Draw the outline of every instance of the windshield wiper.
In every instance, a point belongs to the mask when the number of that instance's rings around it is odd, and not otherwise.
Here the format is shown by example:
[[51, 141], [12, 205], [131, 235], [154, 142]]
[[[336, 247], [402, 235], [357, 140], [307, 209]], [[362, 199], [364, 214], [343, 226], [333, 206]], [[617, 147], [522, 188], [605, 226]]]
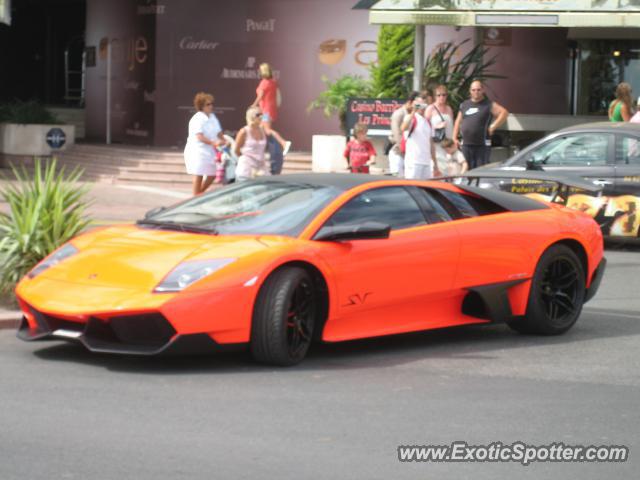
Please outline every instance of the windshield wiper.
[[181, 223], [172, 221], [163, 221], [148, 219], [143, 219], [136, 221], [136, 225], [150, 225], [172, 230], [175, 230], [184, 232], [201, 233], [205, 233], [217, 235], [218, 231], [212, 227], [203, 227], [190, 224]]

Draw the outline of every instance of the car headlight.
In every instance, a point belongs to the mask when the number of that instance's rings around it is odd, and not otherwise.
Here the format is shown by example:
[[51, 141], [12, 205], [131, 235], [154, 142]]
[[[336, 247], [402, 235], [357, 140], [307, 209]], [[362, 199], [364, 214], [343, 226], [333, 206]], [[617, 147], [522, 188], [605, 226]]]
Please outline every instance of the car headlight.
[[174, 268], [153, 291], [157, 292], [175, 292], [180, 291], [197, 281], [211, 274], [236, 260], [235, 258], [221, 258], [223, 259], [199, 260], [185, 261]]
[[32, 269], [27, 275], [29, 278], [33, 278], [51, 267], [56, 265], [65, 259], [76, 254], [79, 250], [71, 244], [68, 243], [57, 250], [43, 260]]

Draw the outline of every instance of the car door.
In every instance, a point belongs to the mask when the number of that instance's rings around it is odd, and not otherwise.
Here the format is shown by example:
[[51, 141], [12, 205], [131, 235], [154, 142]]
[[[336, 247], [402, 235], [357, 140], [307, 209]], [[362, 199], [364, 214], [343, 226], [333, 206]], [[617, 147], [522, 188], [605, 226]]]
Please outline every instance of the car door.
[[614, 134], [605, 132], [569, 132], [556, 136], [541, 144], [524, 155], [517, 162], [519, 166], [526, 166], [528, 160], [539, 166], [545, 171], [577, 175], [603, 186], [603, 194], [607, 195], [613, 193], [615, 181], [614, 144]]
[[441, 300], [448, 295], [455, 277], [460, 245], [458, 233], [449, 222], [443, 221], [436, 224], [429, 224], [411, 189], [399, 185], [372, 189], [357, 195], [335, 212], [325, 225], [332, 226], [355, 224], [370, 221], [385, 223], [391, 226], [390, 238], [324, 242], [319, 254], [330, 267], [337, 289], [333, 318], [325, 325], [323, 338], [332, 341], [419, 330], [437, 326], [449, 316]]
[[640, 137], [634, 135], [616, 134], [615, 179], [614, 192], [609, 196], [605, 214], [607, 222], [604, 231], [611, 236], [628, 237], [640, 237]]

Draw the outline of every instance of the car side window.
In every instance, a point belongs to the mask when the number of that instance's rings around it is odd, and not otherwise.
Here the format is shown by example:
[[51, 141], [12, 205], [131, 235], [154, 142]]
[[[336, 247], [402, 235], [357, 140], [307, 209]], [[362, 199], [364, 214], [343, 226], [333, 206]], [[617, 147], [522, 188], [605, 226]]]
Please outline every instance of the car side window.
[[444, 189], [437, 189], [432, 192], [434, 199], [438, 201], [450, 216], [455, 219], [466, 218], [501, 213], [508, 210], [486, 199], [469, 194], [463, 194]]
[[640, 138], [636, 137], [623, 136], [619, 138], [616, 147], [616, 161], [623, 164], [640, 166]]
[[529, 153], [523, 160], [532, 160], [543, 165], [554, 166], [581, 166], [585, 167], [606, 165], [609, 141], [611, 137], [611, 134], [593, 133], [584, 133], [586, 134], [565, 135], [554, 139], [542, 145]]
[[373, 221], [387, 224], [394, 230], [427, 224], [425, 218], [417, 203], [403, 187], [385, 187], [370, 190], [362, 193], [350, 200], [331, 216], [325, 225], [330, 226], [351, 225], [369, 221]]
[[452, 220], [452, 217], [447, 210], [435, 196], [434, 192], [429, 189], [421, 188], [416, 188], [416, 190], [420, 196], [419, 200], [429, 223], [432, 224], [444, 222]]

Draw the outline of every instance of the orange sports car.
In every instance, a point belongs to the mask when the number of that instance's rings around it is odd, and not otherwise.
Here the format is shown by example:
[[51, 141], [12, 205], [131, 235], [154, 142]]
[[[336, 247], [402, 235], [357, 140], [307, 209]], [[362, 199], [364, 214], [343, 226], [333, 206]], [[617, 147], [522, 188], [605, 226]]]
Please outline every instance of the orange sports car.
[[234, 184], [165, 209], [157, 209], [136, 223], [90, 231], [70, 241], [37, 265], [18, 285], [16, 291], [24, 316], [18, 335], [23, 341], [47, 338], [79, 341], [91, 351], [148, 355], [179, 351], [190, 352], [248, 346], [256, 361], [289, 366], [303, 360], [313, 339], [332, 342], [468, 324], [505, 322], [516, 331], [549, 335], [564, 333], [578, 320], [583, 304], [595, 294], [605, 269], [602, 232], [592, 218], [579, 211], [505, 192], [433, 181], [417, 181], [351, 174], [310, 174], [270, 177]]

